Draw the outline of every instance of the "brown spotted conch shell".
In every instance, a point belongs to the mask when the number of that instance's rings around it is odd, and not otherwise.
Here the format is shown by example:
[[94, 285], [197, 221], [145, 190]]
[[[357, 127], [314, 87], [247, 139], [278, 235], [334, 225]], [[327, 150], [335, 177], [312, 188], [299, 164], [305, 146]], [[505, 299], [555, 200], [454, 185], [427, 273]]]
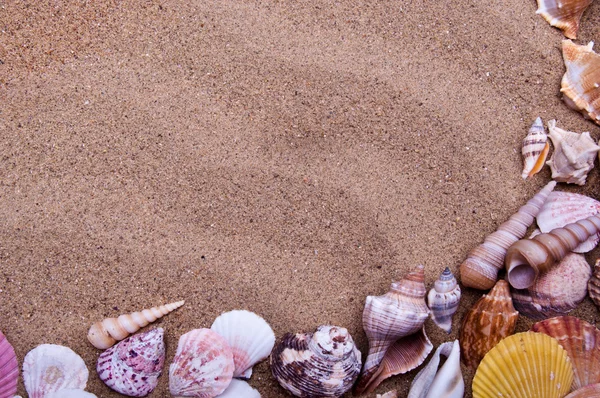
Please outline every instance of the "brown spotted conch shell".
[[578, 45], [569, 40], [563, 40], [562, 45], [563, 57], [566, 69], [561, 82], [561, 90], [565, 103], [571, 108], [581, 112], [596, 123], [600, 125], [600, 55], [593, 51], [593, 41], [585, 45]]
[[94, 324], [90, 328], [87, 336], [90, 343], [99, 349], [106, 349], [112, 346], [118, 341], [122, 340], [126, 337], [183, 305], [184, 300], [132, 313], [121, 315], [117, 318], [108, 318]]
[[542, 120], [539, 116], [534, 122], [527, 135], [523, 140], [522, 145], [523, 167], [522, 178], [526, 179], [536, 174], [541, 170], [545, 163], [546, 158], [548, 154], [550, 146], [548, 142], [548, 138], [543, 125]]
[[544, 202], [556, 185], [556, 181], [551, 181], [539, 192], [505, 222], [499, 226], [497, 230], [486, 238], [483, 243], [471, 251], [466, 259], [460, 266], [460, 277], [463, 285], [483, 290], [491, 289], [497, 280], [499, 270], [503, 268], [506, 251], [510, 245], [524, 237], [529, 227], [533, 222]]
[[552, 26], [556, 27], [562, 30], [564, 35], [571, 39], [576, 39], [579, 26], [580, 19], [583, 13], [592, 2], [592, 0], [537, 0], [538, 6], [537, 14], [541, 14], [546, 21]]

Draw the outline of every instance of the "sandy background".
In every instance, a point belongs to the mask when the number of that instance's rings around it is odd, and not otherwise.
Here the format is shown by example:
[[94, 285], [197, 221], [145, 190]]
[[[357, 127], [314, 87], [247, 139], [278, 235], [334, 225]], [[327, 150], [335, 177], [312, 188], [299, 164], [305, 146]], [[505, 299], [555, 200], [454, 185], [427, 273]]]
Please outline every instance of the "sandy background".
[[[66, 344], [82, 356], [90, 368], [89, 390], [101, 397], [119, 397], [100, 382], [93, 369], [99, 353], [84, 338], [91, 322], [183, 298], [187, 304], [156, 324], [166, 329], [167, 365], [171, 362], [180, 335], [194, 328], [208, 327], [219, 313], [240, 307], [257, 312], [270, 322], [277, 336], [330, 323], [348, 328], [364, 355], [368, 344], [360, 322], [365, 296], [385, 294], [390, 284], [418, 264], [424, 264], [429, 287], [446, 265], [455, 271], [468, 252], [550, 180], [549, 168], [528, 182], [521, 179], [520, 143], [535, 117], [558, 119], [560, 127], [599, 136], [598, 127], [564, 105], [558, 93], [564, 68], [560, 48], [563, 35], [535, 14], [535, 1], [423, 1], [341, 2], [179, 1], [0, 1], [0, 328], [14, 346], [20, 362], [29, 350], [42, 343]], [[467, 289], [449, 337], [428, 320], [426, 330], [435, 345], [456, 338], [461, 315], [482, 293]], [[264, 362], [256, 367], [251, 383], [265, 398], [285, 396]], [[583, 17], [579, 43], [600, 38], [600, 2], [594, 3]], [[376, 392], [397, 388], [405, 395], [416, 371], [387, 380]], [[557, 188], [599, 197], [597, 168], [583, 187], [561, 185]], [[595, 323], [599, 313], [588, 298], [575, 314]], [[164, 374], [152, 397], [168, 397], [168, 378]], [[464, 372], [469, 396], [472, 375]], [[594, 250], [587, 258], [592, 264], [600, 252]], [[519, 331], [532, 323], [521, 317]]]

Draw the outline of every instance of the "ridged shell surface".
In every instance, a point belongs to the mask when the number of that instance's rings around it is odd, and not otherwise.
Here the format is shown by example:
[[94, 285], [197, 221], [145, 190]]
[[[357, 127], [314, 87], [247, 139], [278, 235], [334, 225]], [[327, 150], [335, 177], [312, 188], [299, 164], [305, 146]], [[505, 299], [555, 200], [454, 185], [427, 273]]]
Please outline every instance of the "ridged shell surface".
[[561, 82], [561, 91], [563, 94], [563, 99], [567, 105], [573, 109], [578, 110], [596, 123], [600, 125], [600, 86], [596, 83], [600, 82], [600, 55], [595, 53], [592, 48], [594, 43], [591, 42], [586, 45], [578, 45], [569, 40], [563, 40], [562, 45], [563, 58], [566, 67], [566, 71]]
[[339, 397], [350, 389], [359, 375], [361, 364], [361, 354], [355, 346], [353, 339], [345, 328], [326, 325], [320, 327], [313, 333], [286, 334], [276, 345], [270, 357], [270, 365], [273, 376], [277, 379], [281, 386], [294, 395], [300, 397]]
[[600, 397], [600, 383], [596, 383], [598, 384], [593, 384], [579, 389], [568, 394], [565, 398], [596, 398]]
[[549, 151], [549, 144], [547, 141], [548, 138], [543, 125], [542, 120], [539, 116], [534, 122], [522, 143], [522, 148], [521, 152], [523, 157], [523, 165], [522, 178], [525, 179], [534, 175], [540, 171], [544, 164]]
[[267, 358], [271, 352], [275, 343], [275, 336], [270, 326], [263, 318], [252, 312], [243, 310], [235, 310], [221, 314], [212, 324], [211, 329], [226, 339], [232, 349], [235, 368], [233, 376], [236, 377], [249, 378], [251, 374], [253, 366], [259, 362]]
[[545, 320], [537, 323], [532, 326], [531, 331], [543, 333], [557, 340], [560, 345], [565, 349], [571, 361], [574, 372], [574, 389], [578, 389], [588, 385], [600, 382], [600, 331], [594, 326], [587, 322], [571, 316], [562, 316]]
[[596, 306], [600, 309], [600, 259], [597, 259], [595, 263], [592, 275], [588, 283], [588, 292], [590, 297]]
[[557, 341], [541, 333], [523, 332], [507, 337], [486, 354], [475, 374], [472, 387], [474, 398], [496, 398], [500, 397], [523, 398], [562, 398], [569, 392], [573, 379], [573, 371], [567, 354]]
[[500, 341], [514, 332], [518, 318], [518, 314], [513, 305], [507, 281], [499, 280], [491, 291], [480, 299], [475, 304], [464, 316], [459, 338], [463, 361], [468, 367], [475, 368], [486, 354], [490, 350]]
[[147, 332], [136, 334], [127, 338], [105, 351], [99, 356], [96, 369], [101, 380], [112, 389], [124, 395], [138, 397], [145, 396], [154, 390], [158, 383], [158, 379], [163, 369], [165, 357], [164, 331], [161, 327]]
[[428, 306], [431, 312], [432, 318], [435, 324], [448, 333], [451, 333], [452, 323], [452, 318], [459, 306], [461, 295], [461, 290], [454, 276], [447, 266], [438, 279], [434, 282], [434, 286], [429, 292], [427, 298]]
[[260, 398], [261, 396], [259, 392], [255, 389], [250, 386], [246, 381], [235, 379], [233, 379], [227, 388], [218, 398]]
[[570, 39], [576, 39], [580, 20], [583, 13], [592, 2], [592, 0], [537, 0], [538, 6], [537, 14], [541, 14], [546, 21], [552, 26], [556, 27], [562, 30], [564, 35]]
[[16, 394], [17, 390], [18, 377], [19, 373], [18, 364], [15, 352], [13, 348], [4, 335], [0, 331], [0, 398], [11, 398]]
[[71, 349], [60, 345], [48, 344], [42, 344], [27, 353], [24, 359], [23, 366], [23, 378], [26, 389], [30, 398], [44, 398], [51, 393], [66, 389], [85, 389], [89, 374], [88, 370], [82, 358]]
[[172, 395], [179, 397], [213, 398], [224, 392], [232, 380], [234, 368], [233, 353], [226, 340], [211, 329], [195, 329], [185, 334], [180, 337], [176, 353], [169, 370], [169, 388]]
[[95, 394], [79, 389], [64, 389], [50, 394], [44, 398], [98, 398]]

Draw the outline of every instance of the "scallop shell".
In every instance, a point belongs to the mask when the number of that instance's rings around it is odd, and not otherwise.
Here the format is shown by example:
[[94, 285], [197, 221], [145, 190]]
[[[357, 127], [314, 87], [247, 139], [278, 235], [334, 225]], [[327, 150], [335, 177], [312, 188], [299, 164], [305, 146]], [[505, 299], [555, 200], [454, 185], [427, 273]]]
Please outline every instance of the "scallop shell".
[[473, 398], [495, 398], [502, 397], [535, 398], [562, 398], [569, 392], [573, 378], [573, 372], [569, 358], [564, 349], [553, 339], [541, 333], [523, 332], [505, 338], [484, 357], [475, 374], [472, 387], [473, 393]]
[[600, 383], [592, 384], [574, 391], [566, 396], [565, 398], [589, 398], [600, 397]]
[[577, 307], [586, 297], [588, 281], [591, 275], [591, 269], [584, 256], [576, 253], [570, 253], [554, 268], [540, 276], [529, 289], [511, 289], [512, 298], [515, 307], [520, 313], [530, 318], [538, 320], [566, 314]]
[[121, 315], [117, 318], [108, 318], [94, 324], [90, 327], [87, 337], [91, 344], [100, 349], [106, 349], [143, 327], [153, 322], [183, 305], [185, 301], [180, 301], [128, 314]]
[[110, 388], [124, 395], [138, 397], [145, 396], [155, 389], [158, 383], [158, 378], [162, 372], [165, 356], [165, 346], [163, 341], [164, 331], [161, 327], [147, 332], [134, 335], [122, 341], [105, 351], [99, 356], [96, 368], [100, 379]]
[[563, 99], [568, 106], [581, 112], [596, 123], [600, 125], [600, 87], [598, 83], [600, 80], [600, 55], [594, 52], [592, 48], [594, 43], [590, 42], [586, 45], [578, 45], [569, 40], [563, 40], [562, 45], [563, 58], [566, 67], [566, 71], [561, 82], [561, 91], [563, 94]]
[[514, 332], [516, 325], [518, 313], [513, 306], [507, 281], [499, 280], [491, 291], [476, 302], [464, 316], [459, 340], [461, 347], [463, 361], [468, 367], [475, 368], [486, 354], [490, 350], [501, 340]]
[[438, 279], [434, 282], [434, 286], [429, 292], [427, 298], [428, 306], [431, 311], [432, 318], [435, 324], [448, 333], [451, 333], [452, 323], [452, 317], [458, 308], [461, 296], [461, 290], [454, 276], [447, 266]]
[[[554, 229], [563, 227], [569, 224], [596, 214], [600, 213], [600, 202], [587, 196], [575, 193], [554, 191], [548, 197], [537, 217], [536, 220], [541, 232], [547, 233]], [[591, 251], [597, 244], [600, 239], [600, 233], [594, 235], [572, 250], [578, 253], [585, 253]]]
[[253, 388], [245, 381], [233, 379], [227, 388], [218, 398], [261, 398], [260, 394], [257, 390]]
[[273, 376], [277, 379], [281, 386], [294, 395], [300, 397], [339, 397], [350, 389], [359, 375], [361, 364], [361, 355], [346, 328], [326, 325], [320, 327], [313, 333], [286, 334], [276, 345], [270, 357], [270, 365]]
[[572, 39], [576, 39], [577, 34], [579, 27], [580, 18], [586, 9], [592, 2], [592, 0], [537, 0], [538, 6], [537, 14], [541, 14], [546, 21], [552, 26], [556, 27], [562, 30], [564, 35], [568, 38]]
[[93, 394], [80, 389], [65, 389], [50, 394], [45, 398], [97, 398], [97, 396]]
[[51, 393], [66, 389], [85, 389], [89, 374], [88, 370], [82, 358], [71, 349], [63, 346], [51, 344], [42, 344], [27, 353], [24, 359], [23, 366], [23, 378], [25, 386], [30, 398], [44, 398]]
[[597, 259], [594, 268], [592, 276], [588, 283], [588, 292], [590, 297], [597, 307], [600, 309], [600, 259]]
[[211, 329], [195, 329], [185, 334], [180, 337], [176, 353], [169, 370], [169, 386], [171, 394], [178, 397], [212, 398], [222, 393], [228, 386], [232, 379], [234, 369], [233, 354], [226, 340]]
[[[453, 342], [448, 342], [441, 344], [428, 364], [414, 378], [407, 398], [462, 398], [464, 395], [464, 390], [465, 386], [461, 371], [460, 360], [460, 345], [457, 339]], [[443, 366], [438, 370], [441, 355], [447, 356], [447, 359]]]
[[587, 175], [594, 166], [595, 159], [600, 148], [590, 136], [588, 131], [581, 134], [564, 130], [557, 127], [555, 119], [548, 122], [549, 130], [549, 134], [555, 149], [550, 159], [547, 163], [550, 167], [552, 172], [552, 178], [557, 181], [580, 185], [584, 185], [586, 181]]
[[16, 394], [19, 371], [18, 364], [15, 352], [13, 348], [4, 335], [0, 331], [0, 398], [11, 398]]
[[509, 246], [525, 236], [527, 230], [534, 220], [550, 192], [555, 188], [557, 182], [551, 181], [504, 223], [500, 225], [496, 231], [488, 236], [483, 243], [471, 251], [466, 259], [460, 266], [460, 277], [463, 285], [483, 290], [491, 289], [497, 280], [499, 270], [503, 268], [506, 252]]
[[522, 178], [525, 179], [538, 173], [542, 168], [550, 148], [542, 121], [542, 120], [539, 116], [534, 122], [527, 135], [523, 140], [522, 145], [523, 167]]
[[560, 345], [565, 349], [571, 361], [574, 372], [574, 381], [573, 388], [577, 389], [600, 382], [600, 331], [594, 326], [589, 323], [574, 317], [568, 316], [562, 316], [551, 318], [537, 323], [532, 326], [531, 330], [535, 332], [540, 332], [550, 336], [557, 340]]
[[226, 339], [232, 349], [235, 366], [233, 377], [249, 378], [252, 372], [252, 367], [257, 363], [267, 358], [273, 348], [275, 341], [275, 336], [269, 324], [262, 318], [253, 312], [242, 310], [236, 310], [221, 314], [212, 324], [211, 329]]

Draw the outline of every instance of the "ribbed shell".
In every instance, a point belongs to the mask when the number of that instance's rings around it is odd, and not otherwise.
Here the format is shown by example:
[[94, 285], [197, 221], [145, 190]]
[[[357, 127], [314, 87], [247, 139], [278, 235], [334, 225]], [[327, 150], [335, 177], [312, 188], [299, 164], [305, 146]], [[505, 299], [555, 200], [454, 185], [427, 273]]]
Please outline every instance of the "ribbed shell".
[[534, 175], [540, 171], [543, 166], [549, 150], [549, 145], [543, 124], [542, 119], [538, 116], [529, 130], [527, 136], [523, 139], [521, 152], [523, 157], [523, 167], [522, 178], [525, 179]]
[[596, 383], [598, 384], [593, 384], [579, 389], [567, 395], [565, 398], [589, 398], [600, 397], [600, 383]]
[[489, 235], [482, 244], [478, 246], [469, 253], [467, 258], [460, 266], [460, 278], [463, 285], [483, 290], [491, 289], [494, 285], [498, 278], [498, 271], [503, 268], [505, 256], [509, 246], [525, 236], [527, 230], [534, 220], [550, 192], [554, 189], [556, 182], [551, 181], [540, 191], [505, 222], [498, 227], [497, 231]]
[[488, 351], [504, 338], [512, 334], [515, 330], [518, 314], [513, 305], [507, 282], [503, 280], [499, 280], [489, 294], [484, 295], [464, 316], [459, 338], [463, 361], [468, 367], [475, 368]]
[[16, 394], [19, 371], [18, 364], [15, 352], [13, 348], [4, 335], [0, 331], [0, 398], [11, 398]]
[[432, 318], [435, 324], [448, 333], [451, 333], [452, 323], [452, 318], [459, 306], [461, 295], [461, 290], [454, 276], [447, 266], [438, 279], [434, 282], [434, 286], [429, 292], [427, 298], [428, 306], [431, 312]]
[[552, 26], [556, 27], [562, 30], [564, 35], [570, 39], [576, 39], [579, 26], [580, 19], [583, 13], [592, 2], [592, 0], [537, 0], [538, 6], [537, 14], [541, 14], [546, 21]]
[[286, 334], [275, 346], [270, 357], [270, 365], [273, 376], [277, 379], [281, 386], [294, 395], [300, 397], [339, 397], [351, 388], [359, 374], [361, 365], [361, 354], [355, 346], [352, 338], [345, 328], [325, 325], [318, 328], [315, 333]]
[[566, 71], [561, 82], [561, 91], [563, 94], [563, 99], [567, 105], [573, 109], [581, 111], [585, 116], [593, 120], [595, 123], [600, 124], [600, 88], [597, 83], [600, 82], [600, 55], [595, 53], [592, 48], [594, 43], [591, 42], [586, 45], [578, 45], [569, 40], [563, 40], [562, 45], [563, 58], [566, 67]]
[[569, 358], [563, 348], [553, 339], [541, 333], [525, 332], [510, 336], [501, 341], [484, 357], [475, 374], [473, 381], [473, 398], [496, 398], [500, 397], [523, 398], [562, 398], [569, 392], [573, 378], [573, 372]]
[[565, 349], [571, 361], [574, 372], [574, 380], [573, 389], [577, 389], [600, 382], [600, 330], [591, 324], [575, 317], [567, 316], [551, 318], [537, 323], [532, 326], [531, 330], [535, 332], [540, 332], [548, 335], [556, 339], [561, 346]]
[[593, 274], [588, 283], [588, 292], [590, 297], [597, 307], [600, 309], [600, 259], [597, 259], [594, 266]]

